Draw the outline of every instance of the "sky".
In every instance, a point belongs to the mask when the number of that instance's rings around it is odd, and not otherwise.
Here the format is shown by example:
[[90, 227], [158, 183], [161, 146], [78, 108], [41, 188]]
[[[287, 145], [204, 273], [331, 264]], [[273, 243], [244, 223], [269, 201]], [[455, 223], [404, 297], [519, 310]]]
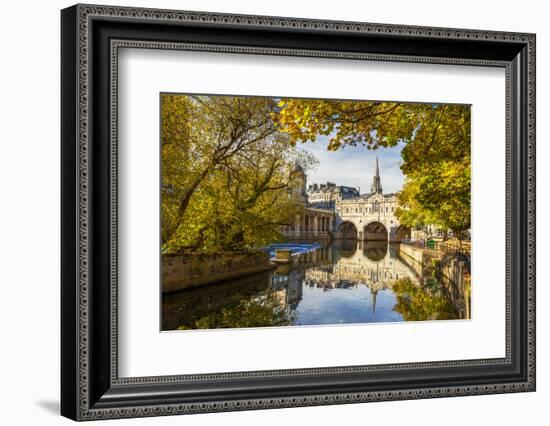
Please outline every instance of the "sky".
[[375, 171], [376, 155], [379, 160], [381, 183], [384, 193], [393, 193], [402, 189], [404, 177], [399, 167], [402, 163], [401, 152], [404, 145], [400, 144], [391, 148], [380, 148], [376, 150], [369, 150], [361, 145], [355, 146], [346, 146], [337, 151], [327, 151], [327, 147], [330, 136], [319, 135], [315, 143], [309, 142], [299, 145], [298, 149], [308, 151], [318, 159], [319, 163], [315, 169], [306, 171], [307, 175], [307, 184], [332, 182], [339, 185], [359, 187], [361, 193], [369, 193]]

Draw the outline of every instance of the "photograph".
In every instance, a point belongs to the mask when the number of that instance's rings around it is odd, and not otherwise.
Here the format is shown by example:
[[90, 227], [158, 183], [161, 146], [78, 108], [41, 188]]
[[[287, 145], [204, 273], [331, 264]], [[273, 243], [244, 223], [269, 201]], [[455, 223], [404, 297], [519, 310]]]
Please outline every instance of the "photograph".
[[161, 281], [161, 331], [333, 325], [471, 319], [471, 105], [462, 104], [418, 103], [378, 100], [321, 99], [175, 93], [160, 93], [161, 224], [160, 229]]
[[[544, 240], [544, 206], [537, 202], [537, 189], [544, 192], [546, 170], [537, 149], [537, 76], [545, 75], [545, 58], [537, 48], [550, 42], [546, 15], [531, 4], [495, 12], [496, 2], [452, 9], [406, 2], [339, 4], [315, 2], [229, 4], [215, 0], [190, 1], [182, 11], [165, 2], [119, 6], [91, 4], [40, 6], [32, 25], [45, 36], [35, 43], [37, 31], [11, 31], [24, 39], [13, 43], [17, 67], [4, 67], [16, 75], [7, 89], [13, 92], [13, 129], [6, 142], [22, 152], [6, 156], [10, 179], [4, 179], [19, 199], [3, 210], [23, 220], [6, 222], [17, 243], [5, 245], [15, 257], [7, 291], [32, 288], [37, 304], [22, 312], [19, 294], [7, 295], [9, 317], [25, 324], [9, 328], [28, 355], [53, 342], [56, 350], [36, 365], [32, 387], [37, 412], [47, 410], [76, 421], [155, 417], [176, 423], [183, 414], [202, 422], [250, 424], [280, 423], [279, 412], [299, 423], [322, 409], [324, 425], [366, 415], [374, 421], [437, 424], [450, 413], [462, 425], [461, 413], [492, 412], [499, 424], [521, 424], [540, 417], [547, 374], [535, 336], [547, 336], [547, 319], [537, 320], [537, 303], [549, 298], [537, 291], [536, 251], [536, 240]], [[35, 330], [37, 320], [59, 311], [32, 339], [21, 339], [21, 330]], [[13, 418], [36, 420], [22, 399], [13, 410]], [[42, 284], [49, 268], [59, 276], [60, 292]], [[29, 99], [46, 104], [29, 127]], [[15, 373], [8, 389], [29, 388], [28, 380]], [[41, 231], [49, 233], [41, 250], [31, 252]], [[51, 132], [59, 132], [61, 149], [50, 146]], [[34, 68], [41, 62], [38, 80], [21, 70]], [[21, 55], [21, 46], [35, 49], [36, 55]], [[32, 152], [38, 153], [36, 164], [25, 164]]]

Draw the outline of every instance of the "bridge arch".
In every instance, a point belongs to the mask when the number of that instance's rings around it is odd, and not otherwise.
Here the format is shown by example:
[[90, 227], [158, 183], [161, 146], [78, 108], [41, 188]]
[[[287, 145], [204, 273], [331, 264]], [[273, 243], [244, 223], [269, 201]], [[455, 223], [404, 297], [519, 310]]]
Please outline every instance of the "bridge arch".
[[396, 229], [395, 234], [395, 238], [393, 239], [397, 242], [400, 242], [405, 239], [410, 240], [411, 236], [411, 230], [408, 226], [401, 225]]
[[357, 240], [358, 236], [358, 232], [357, 228], [354, 223], [353, 223], [349, 221], [344, 221], [339, 225], [337, 233], [338, 233], [338, 237], [344, 240]]
[[373, 221], [364, 226], [363, 233], [363, 237], [364, 241], [388, 241], [389, 237], [388, 231], [386, 227], [383, 223], [377, 221]]

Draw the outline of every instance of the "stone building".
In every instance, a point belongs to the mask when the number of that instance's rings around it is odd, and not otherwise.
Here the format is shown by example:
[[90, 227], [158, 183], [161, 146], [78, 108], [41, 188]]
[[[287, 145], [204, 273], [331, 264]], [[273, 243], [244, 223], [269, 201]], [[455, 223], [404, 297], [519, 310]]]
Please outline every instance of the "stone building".
[[290, 196], [295, 197], [306, 205], [309, 203], [308, 196], [306, 189], [306, 183], [307, 177], [304, 170], [300, 165], [296, 163], [294, 169], [291, 173], [291, 183], [289, 193]]
[[335, 226], [335, 217], [334, 208], [319, 208], [317, 205], [310, 202], [310, 198], [311, 192], [306, 190], [306, 185], [307, 177], [303, 169], [300, 165], [296, 164], [295, 168], [292, 173], [292, 185], [289, 193], [303, 202], [305, 209], [303, 214], [296, 217], [294, 224], [282, 228], [282, 234], [288, 239], [305, 239], [320, 240], [332, 238], [332, 231]]
[[336, 203], [342, 200], [357, 197], [360, 195], [357, 188], [337, 185], [331, 182], [328, 182], [324, 184], [320, 184], [314, 183], [309, 185], [307, 189], [307, 193], [309, 205], [314, 207], [334, 210]]
[[348, 239], [357, 239], [363, 241], [373, 241], [380, 240], [399, 241], [404, 238], [410, 238], [410, 230], [401, 226], [395, 212], [398, 206], [397, 196], [393, 193], [383, 194], [379, 164], [377, 157], [375, 172], [372, 181], [371, 192], [337, 202], [335, 206], [336, 218], [335, 238]]
[[383, 194], [379, 164], [377, 157], [376, 167], [371, 186], [371, 192], [362, 195], [357, 188], [338, 185], [331, 182], [324, 184], [311, 184], [306, 188], [307, 177], [302, 168], [298, 166], [294, 173], [298, 178], [293, 191], [301, 197], [304, 202], [305, 208], [304, 214], [296, 218], [295, 224], [284, 228], [283, 235], [290, 239], [356, 239], [362, 241], [399, 241], [405, 238], [410, 238], [410, 230], [401, 226], [395, 213], [398, 203], [396, 193]]

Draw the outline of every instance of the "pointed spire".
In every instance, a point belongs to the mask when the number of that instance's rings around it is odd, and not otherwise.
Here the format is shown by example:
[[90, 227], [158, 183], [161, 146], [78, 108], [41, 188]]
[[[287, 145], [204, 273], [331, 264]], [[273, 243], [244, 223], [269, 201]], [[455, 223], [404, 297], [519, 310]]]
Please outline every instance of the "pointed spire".
[[371, 192], [374, 193], [378, 194], [382, 194], [382, 189], [380, 176], [379, 172], [379, 168], [378, 155], [376, 158], [376, 166], [375, 175], [373, 176], [373, 180], [371, 188]]

